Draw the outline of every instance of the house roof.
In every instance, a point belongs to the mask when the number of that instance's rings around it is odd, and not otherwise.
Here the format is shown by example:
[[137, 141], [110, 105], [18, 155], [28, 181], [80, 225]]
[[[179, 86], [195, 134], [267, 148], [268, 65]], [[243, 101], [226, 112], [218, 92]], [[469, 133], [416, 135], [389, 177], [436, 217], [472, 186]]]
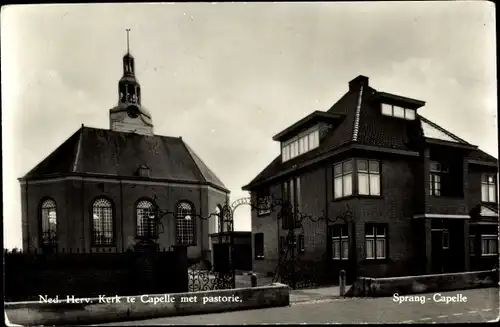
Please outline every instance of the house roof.
[[480, 206], [480, 216], [487, 217], [498, 217], [498, 208], [492, 206], [488, 206], [488, 205], [483, 204], [481, 205]]
[[156, 135], [152, 136], [87, 127], [82, 126], [79, 130], [72, 135], [40, 163], [19, 180], [28, 180], [41, 179], [61, 175], [79, 175], [83, 174], [108, 176], [123, 178], [132, 177], [137, 178], [138, 168], [142, 166], [149, 168], [151, 180], [166, 180], [208, 184], [228, 192], [226, 187], [191, 148], [180, 138]]
[[[483, 160], [497, 163], [496, 159], [425, 118], [417, 114], [417, 119], [413, 121], [398, 119], [382, 115], [378, 105], [373, 105], [382, 99], [391, 97], [401, 102], [412, 104], [416, 109], [426, 103], [422, 101], [393, 95], [383, 92], [379, 92], [368, 85], [368, 78], [360, 76], [349, 83], [349, 90], [325, 113], [334, 114], [344, 118], [324, 136], [318, 148], [282, 163], [280, 154], [247, 185], [242, 188], [247, 190], [278, 177], [285, 171], [292, 169], [323, 155], [352, 146], [359, 146], [374, 147], [378, 149], [385, 149], [402, 153], [415, 154], [415, 149], [412, 144], [416, 140], [412, 137], [421, 130], [427, 141], [435, 139], [459, 144], [473, 149], [470, 156]], [[355, 83], [359, 80], [363, 82], [356, 87]]]

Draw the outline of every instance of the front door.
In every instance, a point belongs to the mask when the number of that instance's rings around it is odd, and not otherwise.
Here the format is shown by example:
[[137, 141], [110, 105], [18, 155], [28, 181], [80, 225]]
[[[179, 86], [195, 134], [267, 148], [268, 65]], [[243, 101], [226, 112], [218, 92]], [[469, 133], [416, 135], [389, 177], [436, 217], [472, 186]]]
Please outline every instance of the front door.
[[451, 271], [451, 264], [450, 239], [449, 230], [445, 228], [431, 230], [431, 237], [432, 273], [447, 273]]

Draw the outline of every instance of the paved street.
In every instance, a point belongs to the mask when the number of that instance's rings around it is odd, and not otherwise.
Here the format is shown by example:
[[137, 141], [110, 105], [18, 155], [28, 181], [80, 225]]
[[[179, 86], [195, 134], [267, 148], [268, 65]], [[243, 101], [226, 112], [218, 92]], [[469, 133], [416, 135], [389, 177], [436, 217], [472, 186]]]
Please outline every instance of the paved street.
[[452, 296], [461, 295], [467, 297], [467, 301], [459, 303], [437, 303], [432, 300], [436, 293], [424, 294], [425, 303], [413, 302], [395, 303], [393, 297], [384, 298], [326, 299], [312, 300], [307, 302], [297, 301], [287, 307], [241, 311], [202, 315], [184, 316], [107, 324], [108, 325], [124, 325], [205, 324], [234, 324], [291, 323], [450, 323], [485, 322], [497, 319], [499, 312], [499, 288], [494, 288], [448, 292], [441, 292], [443, 296]]

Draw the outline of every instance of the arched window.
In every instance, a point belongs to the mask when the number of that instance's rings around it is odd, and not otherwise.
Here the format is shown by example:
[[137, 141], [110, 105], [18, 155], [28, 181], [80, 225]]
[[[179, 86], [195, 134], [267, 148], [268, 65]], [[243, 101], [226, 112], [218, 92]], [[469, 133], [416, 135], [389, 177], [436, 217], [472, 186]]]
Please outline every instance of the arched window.
[[42, 245], [57, 245], [57, 221], [56, 204], [54, 200], [50, 199], [46, 199], [41, 206], [41, 216], [42, 238]]
[[194, 208], [190, 203], [186, 202], [180, 202], [177, 207], [176, 232], [178, 245], [195, 245], [195, 227], [194, 220], [192, 216], [194, 212]]
[[92, 207], [93, 217], [93, 245], [110, 245], [114, 244], [113, 211], [111, 202], [108, 199], [100, 198], [95, 200]]
[[143, 200], [138, 203], [136, 208], [137, 228], [137, 236], [142, 237], [153, 238], [157, 238], [157, 229], [156, 225], [154, 221], [154, 210], [153, 203], [147, 200]]

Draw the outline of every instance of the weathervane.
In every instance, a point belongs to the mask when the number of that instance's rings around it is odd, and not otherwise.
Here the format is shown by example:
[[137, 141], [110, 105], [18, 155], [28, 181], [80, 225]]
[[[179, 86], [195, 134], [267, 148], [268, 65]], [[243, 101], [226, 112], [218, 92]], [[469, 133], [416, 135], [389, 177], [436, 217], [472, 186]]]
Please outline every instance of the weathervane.
[[129, 35], [130, 29], [126, 29], [127, 35], [127, 53], [129, 53]]

